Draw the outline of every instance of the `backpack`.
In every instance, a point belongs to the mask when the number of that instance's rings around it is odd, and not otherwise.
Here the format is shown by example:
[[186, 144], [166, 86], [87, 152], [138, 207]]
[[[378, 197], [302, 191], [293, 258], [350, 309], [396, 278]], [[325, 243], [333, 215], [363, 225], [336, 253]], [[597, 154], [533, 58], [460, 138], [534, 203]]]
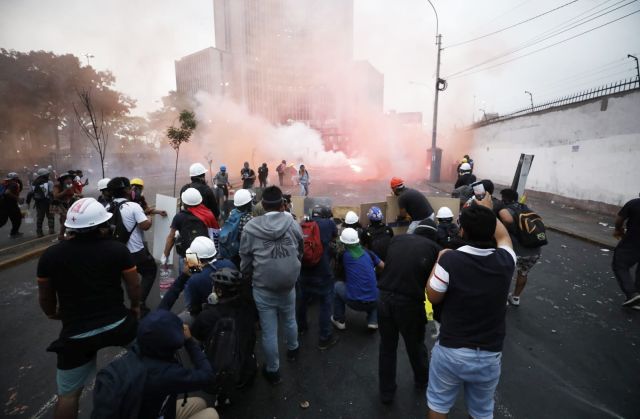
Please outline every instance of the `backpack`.
[[303, 239], [303, 249], [302, 265], [306, 267], [312, 267], [317, 265], [320, 261], [324, 251], [320, 236], [320, 229], [316, 221], [306, 221], [301, 224]]
[[215, 395], [223, 395], [228, 396], [238, 380], [242, 365], [242, 359], [240, 351], [240, 343], [236, 320], [232, 317], [222, 317], [216, 323], [212, 331], [205, 342], [205, 353], [210, 362], [212, 367], [216, 374], [214, 382], [207, 390], [208, 393]]
[[220, 232], [219, 238], [220, 254], [224, 259], [230, 259], [238, 255], [240, 246], [239, 233], [240, 221], [244, 213], [235, 208], [234, 208], [225, 222]]
[[523, 203], [508, 207], [514, 219], [514, 230], [518, 241], [523, 247], [532, 248], [536, 248], [548, 244], [546, 233], [546, 229], [541, 217], [525, 205]]
[[470, 199], [474, 196], [472, 185], [462, 185], [452, 191], [451, 196], [453, 198], [459, 198], [461, 207]]
[[388, 248], [391, 240], [393, 236], [393, 232], [390, 227], [383, 225], [382, 226], [368, 227], [365, 232], [365, 238], [369, 249], [371, 250], [383, 260], [385, 260]]
[[97, 373], [93, 394], [93, 410], [91, 414], [91, 419], [138, 418], [147, 375], [146, 369], [139, 355], [131, 349], [123, 356], [113, 361]]
[[185, 257], [186, 252], [194, 239], [200, 236], [209, 237], [209, 232], [207, 227], [203, 221], [188, 211], [182, 211], [180, 212], [186, 216], [179, 230], [179, 235], [176, 239], [175, 245], [176, 251], [180, 256]]
[[37, 201], [47, 199], [49, 196], [49, 183], [45, 180], [44, 182], [40, 181], [34, 181], [33, 186], [32, 198]]
[[123, 244], [127, 244], [133, 232], [137, 226], [137, 224], [129, 231], [124, 224], [123, 218], [121, 213], [121, 209], [122, 205], [131, 201], [125, 200], [118, 202], [111, 202], [109, 210], [113, 215], [109, 223], [113, 226], [112, 231], [112, 237]]

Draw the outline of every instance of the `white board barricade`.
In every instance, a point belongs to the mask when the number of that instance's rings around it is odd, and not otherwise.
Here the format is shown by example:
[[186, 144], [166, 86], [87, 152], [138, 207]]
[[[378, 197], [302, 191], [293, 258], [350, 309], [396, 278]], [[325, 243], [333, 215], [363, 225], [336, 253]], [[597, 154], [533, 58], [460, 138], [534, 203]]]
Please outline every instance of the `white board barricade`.
[[[160, 260], [163, 253], [167, 235], [169, 234], [171, 222], [176, 214], [177, 210], [177, 198], [160, 194], [156, 194], [155, 208], [158, 210], [162, 210], [166, 211], [167, 215], [165, 218], [160, 215], [154, 215], [153, 224], [153, 249], [152, 254], [155, 259]], [[172, 265], [173, 257], [173, 249], [168, 258], [168, 263]]]

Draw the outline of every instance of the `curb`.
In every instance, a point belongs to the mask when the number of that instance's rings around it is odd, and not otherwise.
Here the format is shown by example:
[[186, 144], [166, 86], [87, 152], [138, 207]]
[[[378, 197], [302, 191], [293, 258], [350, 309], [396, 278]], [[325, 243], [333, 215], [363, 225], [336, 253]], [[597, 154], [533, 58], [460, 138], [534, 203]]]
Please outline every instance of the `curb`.
[[546, 224], [546, 228], [549, 230], [572, 237], [573, 238], [583, 241], [612, 250], [616, 247], [608, 243], [591, 237], [587, 237], [571, 231], [552, 225]]
[[0, 262], [0, 271], [16, 265], [27, 261], [33, 258], [38, 257], [43, 254], [46, 249], [51, 245], [48, 244], [31, 250], [25, 253], [15, 257], [1, 261]]

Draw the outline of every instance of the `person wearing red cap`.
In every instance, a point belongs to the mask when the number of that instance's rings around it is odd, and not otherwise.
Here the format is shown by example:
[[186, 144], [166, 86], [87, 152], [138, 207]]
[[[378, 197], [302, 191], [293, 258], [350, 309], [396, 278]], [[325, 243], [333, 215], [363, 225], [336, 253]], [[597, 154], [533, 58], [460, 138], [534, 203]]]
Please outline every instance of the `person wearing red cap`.
[[434, 212], [432, 207], [426, 197], [420, 192], [414, 189], [406, 187], [402, 178], [394, 177], [390, 180], [390, 185], [394, 195], [398, 197], [398, 204], [399, 210], [398, 221], [411, 221], [407, 231], [408, 234], [412, 234], [421, 221], [428, 218], [434, 220]]

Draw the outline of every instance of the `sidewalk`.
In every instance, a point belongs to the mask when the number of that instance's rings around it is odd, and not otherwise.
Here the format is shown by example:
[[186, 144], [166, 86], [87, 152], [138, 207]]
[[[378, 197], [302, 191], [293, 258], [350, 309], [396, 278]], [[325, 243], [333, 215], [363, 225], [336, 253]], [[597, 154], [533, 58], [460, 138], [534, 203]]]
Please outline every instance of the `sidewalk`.
[[[546, 227], [550, 229], [573, 237], [591, 242], [604, 248], [614, 248], [618, 241], [612, 237], [616, 214], [604, 214], [588, 211], [581, 210], [564, 204], [559, 204], [552, 200], [541, 199], [539, 198], [527, 197], [527, 204], [543, 218]], [[448, 194], [453, 190], [453, 183], [427, 183], [433, 188]], [[499, 190], [503, 188], [496, 185], [496, 193], [499, 198]]]

